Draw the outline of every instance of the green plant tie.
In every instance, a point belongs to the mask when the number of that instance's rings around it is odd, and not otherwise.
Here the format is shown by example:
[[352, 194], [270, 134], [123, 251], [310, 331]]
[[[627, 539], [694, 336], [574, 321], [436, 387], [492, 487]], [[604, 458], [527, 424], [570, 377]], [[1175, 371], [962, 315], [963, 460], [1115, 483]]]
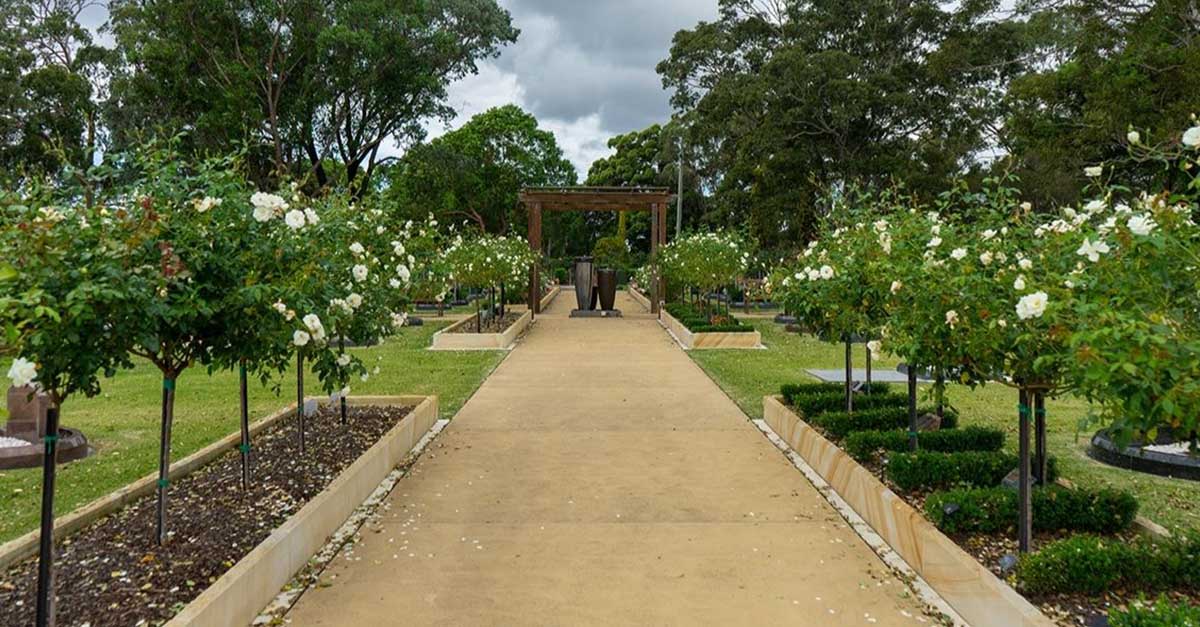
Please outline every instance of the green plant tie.
[[907, 432], [908, 437], [914, 438], [919, 437], [919, 431], [911, 430]]
[[165, 478], [161, 478], [157, 480], [157, 486], [164, 489], [168, 486], [169, 480]]
[[1044, 418], [1046, 415], [1046, 409], [1043, 407], [1040, 407], [1036, 408], [1036, 413], [1037, 417]]
[[1019, 415], [1023, 416], [1027, 416], [1031, 415], [1031, 410], [1029, 406], [1022, 404], [1017, 404]]
[[163, 380], [163, 390], [175, 390], [175, 382], [173, 379], [165, 378]]
[[240, 444], [238, 448], [241, 452], [245, 454], [250, 454], [251, 446], [248, 442], [244, 444]]
[[42, 438], [46, 444], [52, 444], [58, 441], [59, 437], [56, 435], [47, 435]]

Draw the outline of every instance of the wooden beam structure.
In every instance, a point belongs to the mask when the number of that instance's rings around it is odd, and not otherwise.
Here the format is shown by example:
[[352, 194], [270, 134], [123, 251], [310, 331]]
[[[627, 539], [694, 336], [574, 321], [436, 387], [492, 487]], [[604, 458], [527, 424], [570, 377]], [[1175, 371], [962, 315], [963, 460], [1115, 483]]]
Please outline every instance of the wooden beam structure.
[[[522, 189], [519, 195], [519, 202], [529, 211], [528, 228], [528, 241], [532, 250], [540, 252], [542, 241], [542, 217], [544, 211], [649, 211], [651, 215], [651, 258], [655, 256], [659, 247], [666, 244], [666, 215], [671, 199], [670, 188], [654, 187], [532, 187]], [[540, 268], [535, 264], [530, 269], [529, 308], [535, 314], [540, 313]], [[652, 292], [652, 312], [657, 314], [663, 297], [664, 284], [660, 277], [655, 279], [650, 287]]]

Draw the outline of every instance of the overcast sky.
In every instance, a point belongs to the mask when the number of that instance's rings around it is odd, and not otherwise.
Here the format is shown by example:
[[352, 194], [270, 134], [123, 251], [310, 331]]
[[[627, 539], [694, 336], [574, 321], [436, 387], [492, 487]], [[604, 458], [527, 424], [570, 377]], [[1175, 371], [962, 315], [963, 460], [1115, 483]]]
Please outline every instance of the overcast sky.
[[[505, 48], [499, 58], [482, 63], [479, 74], [455, 83], [450, 90], [450, 103], [460, 114], [448, 127], [457, 127], [473, 115], [495, 106], [514, 103], [532, 113], [544, 128], [554, 132], [567, 157], [575, 164], [582, 181], [592, 161], [609, 153], [605, 143], [612, 136], [666, 121], [670, 117], [669, 94], [663, 90], [654, 66], [667, 55], [674, 32], [717, 17], [717, 0], [498, 0], [511, 14], [521, 33], [517, 43]], [[103, 4], [88, 11], [83, 20], [90, 26], [99, 26], [107, 16]], [[426, 125], [432, 137], [445, 132], [446, 125], [432, 121]]]
[[[554, 132], [567, 157], [575, 164], [582, 181], [592, 161], [609, 153], [605, 143], [613, 135], [641, 129], [670, 118], [669, 94], [663, 90], [654, 66], [667, 56], [674, 32], [717, 17], [717, 0], [498, 0], [511, 14], [521, 33], [517, 43], [504, 49], [499, 59], [482, 64], [480, 74], [457, 83], [451, 88], [451, 104], [460, 114], [450, 127], [458, 126], [470, 116], [494, 106], [515, 102], [534, 115], [543, 127]], [[441, 124], [430, 126], [431, 133], [441, 132]]]

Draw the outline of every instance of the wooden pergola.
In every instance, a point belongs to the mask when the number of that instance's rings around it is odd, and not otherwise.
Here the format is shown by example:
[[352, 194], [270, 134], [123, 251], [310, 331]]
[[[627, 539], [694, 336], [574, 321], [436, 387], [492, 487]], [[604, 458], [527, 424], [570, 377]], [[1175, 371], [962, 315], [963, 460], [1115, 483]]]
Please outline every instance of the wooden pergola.
[[[522, 189], [518, 198], [528, 211], [528, 239], [530, 247], [536, 252], [540, 252], [542, 241], [542, 211], [649, 211], [651, 215], [651, 254], [653, 258], [659, 246], [666, 244], [666, 215], [671, 197], [670, 189], [658, 187], [534, 187]], [[530, 270], [529, 307], [535, 313], [540, 313], [540, 268], [535, 264]], [[660, 278], [652, 287], [652, 311], [657, 314], [663, 286]]]

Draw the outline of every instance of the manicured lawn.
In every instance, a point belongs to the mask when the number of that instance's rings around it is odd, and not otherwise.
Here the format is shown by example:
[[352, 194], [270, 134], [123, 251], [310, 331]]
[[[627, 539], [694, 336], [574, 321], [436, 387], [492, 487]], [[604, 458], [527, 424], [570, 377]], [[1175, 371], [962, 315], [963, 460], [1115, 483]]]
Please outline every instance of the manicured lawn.
[[[1081, 486], [1094, 487], [1109, 486], [1132, 491], [1139, 498], [1142, 514], [1167, 527], [1183, 526], [1200, 529], [1200, 482], [1170, 479], [1107, 467], [1085, 456], [1089, 440], [1095, 428], [1080, 425], [1087, 413], [1087, 403], [1076, 397], [1047, 400], [1049, 450], [1059, 458], [1063, 476]], [[762, 396], [777, 393], [782, 383], [812, 380], [803, 370], [807, 368], [838, 368], [843, 366], [843, 346], [819, 342], [812, 337], [785, 333], [781, 326], [768, 321], [754, 320], [754, 325], [761, 331], [767, 351], [691, 351], [690, 355], [749, 416], [762, 418]], [[998, 384], [974, 390], [964, 386], [952, 385], [948, 392], [950, 403], [960, 411], [962, 425], [981, 425], [998, 427], [1008, 432], [1007, 445], [1015, 450], [1017, 438], [1016, 391]], [[855, 367], [863, 367], [864, 348], [860, 345], [855, 348]], [[876, 368], [894, 370], [896, 359], [875, 363]]]
[[[147, 362], [104, 382], [102, 395], [94, 398], [71, 398], [63, 405], [62, 423], [82, 430], [99, 452], [93, 457], [62, 466], [58, 475], [56, 510], [61, 514], [156, 470], [159, 432], [160, 374]], [[355, 350], [371, 368], [378, 364], [382, 371], [367, 382], [352, 381], [353, 395], [438, 394], [441, 417], [451, 417], [507, 354], [496, 351], [435, 352], [424, 350], [430, 343], [430, 336], [444, 325], [427, 316], [429, 323], [422, 327], [411, 327], [377, 347]], [[179, 377], [171, 458], [179, 459], [238, 429], [238, 389], [236, 372], [221, 372], [210, 375], [202, 368], [193, 368]], [[0, 470], [0, 543], [36, 528], [40, 509], [40, 469]], [[280, 395], [252, 381], [249, 395], [251, 416], [254, 421], [295, 399], [294, 371], [285, 376]], [[323, 395], [316, 377], [306, 374], [306, 394]], [[9, 359], [2, 359], [0, 372], [7, 371]]]

